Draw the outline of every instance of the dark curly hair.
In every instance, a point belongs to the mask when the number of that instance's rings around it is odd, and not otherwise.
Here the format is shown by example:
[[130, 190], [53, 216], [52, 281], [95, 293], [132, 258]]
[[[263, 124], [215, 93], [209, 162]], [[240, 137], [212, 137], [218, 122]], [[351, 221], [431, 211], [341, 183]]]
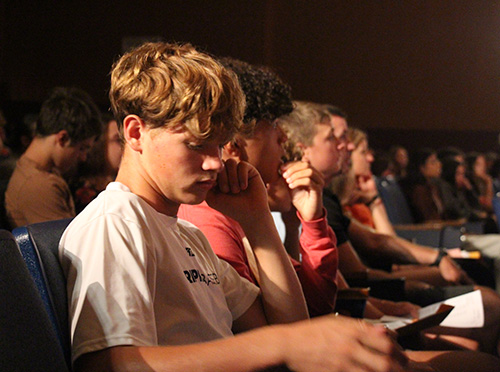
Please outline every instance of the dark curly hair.
[[247, 132], [251, 132], [256, 123], [261, 120], [267, 120], [272, 121], [293, 111], [293, 107], [291, 93], [291, 88], [278, 77], [270, 68], [263, 66], [255, 66], [243, 61], [228, 57], [218, 59], [225, 67], [231, 69], [237, 76], [241, 87], [246, 97], [246, 107], [245, 114], [243, 119]]

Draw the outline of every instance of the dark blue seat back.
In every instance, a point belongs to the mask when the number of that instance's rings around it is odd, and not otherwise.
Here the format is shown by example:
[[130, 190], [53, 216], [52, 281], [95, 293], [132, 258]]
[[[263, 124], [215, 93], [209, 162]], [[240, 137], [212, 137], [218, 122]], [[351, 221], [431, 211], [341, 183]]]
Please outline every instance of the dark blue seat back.
[[398, 236], [405, 239], [417, 244], [433, 247], [441, 247], [442, 231], [441, 229], [424, 229], [420, 230], [411, 228], [411, 226], [407, 229], [403, 226], [396, 226], [395, 230]]
[[58, 245], [62, 234], [71, 220], [72, 219], [65, 219], [63, 220], [51, 221], [34, 224], [14, 229], [13, 232], [29, 271], [34, 280], [50, 319], [64, 353], [68, 366], [70, 366], [70, 337], [68, 317], [66, 282], [58, 257]]
[[385, 206], [390, 222], [394, 225], [397, 235], [403, 238], [418, 244], [435, 247], [441, 247], [441, 229], [424, 228], [422, 229], [416, 228], [414, 219], [409, 205], [405, 195], [396, 179], [391, 176], [376, 179], [376, 183], [379, 194]]
[[494, 213], [496, 217], [496, 219], [499, 231], [500, 231], [500, 196], [494, 196], [492, 201]]
[[0, 229], [0, 371], [69, 371], [68, 365], [54, 328], [38, 292], [22, 257], [15, 239], [9, 231]]
[[406, 225], [415, 223], [413, 216], [406, 197], [396, 179], [391, 177], [376, 178], [376, 183], [379, 194], [385, 206], [389, 219], [393, 225]]

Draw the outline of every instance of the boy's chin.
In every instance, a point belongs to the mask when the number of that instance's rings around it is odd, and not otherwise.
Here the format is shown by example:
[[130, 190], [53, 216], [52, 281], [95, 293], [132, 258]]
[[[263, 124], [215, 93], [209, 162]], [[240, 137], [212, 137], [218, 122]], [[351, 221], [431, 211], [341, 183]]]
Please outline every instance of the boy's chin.
[[193, 194], [188, 195], [182, 200], [181, 204], [194, 205], [200, 204], [201, 203], [206, 200], [207, 195], [206, 193], [203, 195], [191, 195]]

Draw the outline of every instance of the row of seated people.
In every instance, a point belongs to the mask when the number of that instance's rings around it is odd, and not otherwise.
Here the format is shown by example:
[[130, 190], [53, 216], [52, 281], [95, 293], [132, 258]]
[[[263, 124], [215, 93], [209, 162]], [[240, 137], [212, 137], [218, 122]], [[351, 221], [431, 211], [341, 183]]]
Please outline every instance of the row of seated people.
[[[353, 166], [350, 174], [333, 186], [343, 197], [343, 204], [360, 220], [382, 232], [396, 234], [383, 202], [384, 197], [378, 200], [374, 199], [369, 208], [358, 201], [379, 196], [377, 188], [384, 188], [383, 183], [391, 182], [393, 186], [400, 185], [403, 197], [392, 201], [392, 205], [397, 201], [399, 210], [404, 205], [408, 205], [408, 213], [413, 212], [412, 221], [426, 223], [429, 228], [447, 226], [455, 227], [459, 234], [455, 234], [454, 247], [459, 247], [469, 251], [477, 251], [490, 260], [493, 280], [490, 286], [500, 288], [500, 238], [497, 227], [497, 218], [490, 210], [492, 202], [480, 202], [491, 198], [482, 198], [477, 196], [465, 172], [465, 160], [461, 153], [447, 149], [440, 152], [443, 160], [439, 160], [436, 152], [426, 148], [418, 150], [410, 158], [408, 174], [399, 180], [392, 175], [377, 179], [373, 177], [370, 166], [374, 159], [368, 147], [368, 140], [366, 134], [359, 130], [351, 130], [351, 136], [356, 147], [353, 153]], [[486, 177], [484, 162], [480, 161], [478, 173], [482, 175], [490, 190], [487, 194], [492, 194], [492, 186], [491, 177]], [[488, 268], [478, 274], [484, 277], [488, 276]], [[393, 220], [397, 219], [396, 212], [391, 212]], [[461, 255], [461, 251], [455, 250], [456, 255]]]
[[[492, 151], [485, 154], [474, 151], [466, 153], [456, 147], [448, 146], [435, 150], [428, 148], [420, 148], [409, 155], [406, 149], [401, 146], [395, 146], [387, 153], [379, 151], [373, 159], [373, 174], [379, 177], [391, 177], [400, 182], [409, 200], [415, 220], [419, 222], [442, 220], [485, 220], [494, 215], [493, 198], [500, 190], [498, 186], [500, 182], [499, 174], [500, 158], [496, 152]], [[489, 232], [498, 232], [497, 224], [488, 224]]]
[[[475, 286], [469, 286], [471, 280], [465, 273], [455, 268], [447, 256], [444, 262], [436, 250], [409, 242], [385, 231], [378, 232], [345, 215], [337, 194], [332, 191], [332, 185], [348, 172], [351, 158], [350, 153], [354, 150], [352, 159], [354, 167], [356, 150], [361, 150], [348, 138], [346, 115], [336, 108], [295, 101], [294, 112], [280, 120], [281, 125], [289, 137], [287, 147], [296, 153], [288, 157], [305, 160], [321, 172], [326, 183], [323, 195], [323, 202], [327, 212], [327, 221], [336, 234], [340, 271], [351, 283], [359, 283], [360, 272], [364, 274], [364, 279], [387, 279], [406, 278], [405, 298], [421, 306], [472, 290]], [[393, 303], [372, 297], [368, 301], [365, 316], [379, 317], [382, 313], [394, 315], [410, 311], [411, 303]], [[291, 212], [281, 211], [286, 231], [285, 244], [291, 255], [304, 254], [303, 245], [298, 244], [296, 211], [292, 208]], [[314, 150], [321, 137], [328, 138], [329, 132], [333, 128], [334, 137], [344, 140], [331, 153]], [[363, 201], [370, 206], [381, 203], [380, 199], [371, 195]], [[464, 331], [441, 329], [436, 331], [456, 335]], [[483, 288], [487, 296], [497, 297], [491, 289]], [[311, 137], [311, 127], [316, 127], [316, 137]], [[369, 314], [374, 307], [377, 315]], [[345, 288], [340, 278], [339, 287]], [[418, 265], [424, 263], [435, 266]], [[496, 315], [489, 311], [493, 319]], [[431, 257], [431, 261], [425, 261]]]
[[[188, 353], [203, 359], [195, 362], [225, 370], [252, 370], [282, 364], [296, 370], [358, 370], [475, 370], [483, 363], [498, 366], [498, 361], [480, 352], [498, 355], [500, 336], [500, 297], [492, 290], [478, 286], [442, 251], [409, 242], [394, 235], [377, 233], [345, 215], [337, 196], [326, 185], [348, 170], [353, 143], [348, 139], [346, 115], [334, 106], [291, 101], [290, 90], [273, 72], [231, 59], [220, 59], [222, 64], [235, 73], [246, 98], [244, 129], [228, 142], [231, 125], [238, 126], [237, 112], [243, 108], [243, 97], [223, 83], [232, 103], [218, 102], [220, 111], [201, 112], [221, 122], [208, 120], [208, 129], [188, 115], [182, 128], [165, 129], [162, 122], [148, 129], [141, 116], [131, 111], [126, 93], [136, 92], [134, 103], [160, 105], [149, 90], [120, 90], [125, 82], [117, 70], [156, 59], [157, 67], [149, 75], [165, 68], [165, 58], [181, 58], [191, 62], [193, 53], [219, 71], [219, 65], [190, 48], [158, 43], [145, 45], [123, 56], [123, 63], [115, 64], [110, 98], [126, 144], [117, 178], [73, 220], [60, 241], [60, 260], [68, 281], [74, 367], [84, 370], [127, 367], [129, 363], [155, 370], [156, 366], [190, 368]], [[338, 288], [349, 288], [349, 280], [406, 278], [405, 302], [369, 297], [364, 316], [368, 318], [415, 313], [419, 306], [477, 289], [481, 291], [485, 320], [482, 328], [459, 328], [437, 327], [426, 331], [420, 346], [424, 348], [442, 347], [476, 350], [458, 366], [457, 352], [401, 352], [379, 348], [391, 340], [366, 323], [351, 322], [341, 317], [320, 317], [334, 312]], [[76, 137], [70, 129], [44, 133], [44, 110], [55, 109], [53, 104], [42, 106], [34, 140], [19, 161], [6, 194], [6, 204], [10, 219], [22, 225], [40, 221], [22, 220], [23, 208], [40, 211], [72, 203], [71, 192], [62, 174], [84, 160], [100, 125]], [[208, 342], [268, 324], [295, 323], [285, 328], [267, 327], [258, 334], [246, 332], [221, 344]], [[269, 209], [281, 212], [286, 226], [285, 248], [276, 230]], [[52, 98], [83, 105], [81, 92], [57, 90]], [[396, 269], [380, 270], [368, 266], [369, 259], [406, 265]], [[283, 342], [281, 330], [287, 328], [284, 357], [274, 355], [275, 342]], [[142, 107], [134, 108], [154, 124], [158, 106], [151, 112]], [[202, 343], [197, 346], [151, 349], [146, 346]], [[204, 236], [176, 216], [196, 224], [203, 232], [213, 248], [207, 248]], [[211, 138], [206, 132], [198, 138], [191, 134], [214, 130], [222, 137]], [[87, 120], [92, 123], [98, 115], [86, 105]], [[237, 270], [233, 271], [210, 253], [211, 249]], [[232, 355], [214, 353], [219, 347], [230, 348]], [[145, 76], [128, 80], [127, 84], [144, 83]], [[189, 101], [201, 111], [202, 107], [202, 99]], [[310, 316], [319, 318], [312, 322], [294, 323]], [[33, 181], [44, 170], [45, 183]], [[281, 164], [286, 146], [289, 163]], [[74, 205], [70, 213], [56, 218], [75, 217]], [[174, 106], [178, 95], [166, 96]], [[346, 348], [332, 347], [333, 343], [350, 345]], [[182, 262], [181, 267], [172, 267], [172, 262]], [[259, 344], [259, 355], [251, 354]], [[147, 53], [150, 59], [136, 57]], [[35, 188], [42, 183], [43, 193]], [[220, 158], [221, 145], [225, 166]], [[411, 363], [403, 367], [406, 357]]]

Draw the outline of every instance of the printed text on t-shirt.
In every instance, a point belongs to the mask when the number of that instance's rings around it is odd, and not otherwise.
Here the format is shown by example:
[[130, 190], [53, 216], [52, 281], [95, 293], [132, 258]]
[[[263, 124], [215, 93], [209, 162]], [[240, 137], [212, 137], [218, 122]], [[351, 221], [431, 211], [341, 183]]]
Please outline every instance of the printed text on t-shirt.
[[192, 269], [190, 270], [184, 270], [184, 274], [190, 283], [203, 282], [207, 285], [214, 284], [218, 285], [220, 282], [216, 273], [210, 273], [208, 274], [200, 273], [200, 271], [196, 269]]

